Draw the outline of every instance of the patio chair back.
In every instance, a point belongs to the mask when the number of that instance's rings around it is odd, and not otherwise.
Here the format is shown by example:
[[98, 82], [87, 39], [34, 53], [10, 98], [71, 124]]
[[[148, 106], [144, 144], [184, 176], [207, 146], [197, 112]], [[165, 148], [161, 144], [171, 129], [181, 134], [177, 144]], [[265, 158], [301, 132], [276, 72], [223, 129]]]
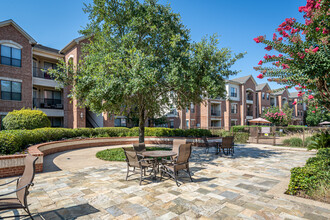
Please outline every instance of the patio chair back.
[[[19, 189], [27, 185], [28, 184], [32, 184], [35, 174], [35, 164], [38, 157], [33, 156], [29, 154], [28, 154], [25, 159], [24, 161], [25, 167], [23, 174], [19, 180], [17, 184], [17, 189]], [[18, 199], [21, 203], [22, 204], [27, 205], [26, 202], [26, 197], [28, 194], [28, 189], [30, 185], [16, 192], [16, 194]]]
[[146, 151], [146, 147], [144, 143], [136, 143], [138, 144], [133, 144], [133, 146], [134, 150], [140, 153], [145, 152]]
[[227, 137], [223, 137], [222, 140], [222, 147], [227, 148], [229, 148], [233, 146], [234, 144], [234, 138], [233, 136], [229, 136]]
[[205, 147], [209, 147], [209, 143], [207, 137], [205, 136], [203, 136], [202, 139], [205, 145]]
[[179, 146], [182, 144], [186, 144], [187, 140], [185, 139], [175, 139], [174, 138], [173, 143], [172, 151], [178, 154], [179, 150]]
[[129, 166], [135, 167], [139, 167], [139, 159], [136, 151], [132, 148], [127, 148], [123, 147], [122, 150], [123, 148], [125, 155], [126, 159], [126, 163], [127, 162]]
[[184, 164], [189, 162], [189, 160], [191, 153], [191, 143], [189, 144], [182, 144], [179, 146], [179, 150], [176, 162], [178, 164]]

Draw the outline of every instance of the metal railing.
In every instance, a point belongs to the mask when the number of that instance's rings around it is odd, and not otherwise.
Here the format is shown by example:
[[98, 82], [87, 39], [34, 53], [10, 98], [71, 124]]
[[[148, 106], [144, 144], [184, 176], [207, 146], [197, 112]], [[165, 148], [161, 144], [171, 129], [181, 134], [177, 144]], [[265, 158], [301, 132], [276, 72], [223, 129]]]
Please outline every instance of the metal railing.
[[42, 69], [44, 68], [33, 67], [33, 76], [39, 78], [48, 79], [53, 80], [53, 76], [52, 78], [48, 73], [47, 75], [47, 70]]
[[246, 116], [253, 116], [253, 111], [247, 111]]
[[247, 96], [246, 96], [248, 101], [253, 101], [253, 95], [251, 94], [247, 94]]
[[219, 111], [211, 111], [211, 116], [221, 116], [221, 112]]
[[63, 100], [59, 99], [55, 99], [41, 98], [33, 98], [33, 107], [40, 108], [58, 109], [63, 109]]

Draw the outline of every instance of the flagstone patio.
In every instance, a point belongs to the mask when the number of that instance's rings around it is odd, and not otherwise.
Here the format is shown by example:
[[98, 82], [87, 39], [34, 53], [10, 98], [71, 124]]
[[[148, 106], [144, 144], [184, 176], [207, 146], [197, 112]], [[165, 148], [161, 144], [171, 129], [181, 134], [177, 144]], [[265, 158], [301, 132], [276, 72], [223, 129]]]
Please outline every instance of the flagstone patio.
[[[126, 168], [126, 163], [116, 162], [103, 162], [97, 163], [92, 167], [84, 167], [83, 158], [79, 163], [82, 168], [75, 166], [71, 170], [67, 164], [64, 170], [58, 163], [58, 171], [40, 173], [35, 176], [35, 186], [31, 188], [31, 192], [28, 198], [30, 209], [36, 219], [192, 219], [330, 219], [330, 205], [314, 201], [283, 194], [288, 184], [291, 167], [304, 165], [305, 161], [316, 153], [300, 149], [293, 149], [277, 147], [254, 145], [241, 145], [236, 147], [234, 157], [214, 155], [212, 151], [207, 155], [202, 148], [194, 148], [191, 160], [191, 166], [194, 182], [189, 182], [188, 178], [181, 178], [183, 184], [178, 188], [174, 181], [168, 179], [161, 181], [145, 181], [141, 187], [138, 183], [138, 174], [125, 182]], [[65, 152], [56, 156], [69, 158], [66, 154], [84, 155], [78, 151], [93, 152], [86, 155], [85, 161], [93, 159], [97, 148]], [[0, 211], [0, 216], [4, 217], [23, 212], [14, 210], [15, 211]], [[70, 158], [69, 163], [78, 164], [74, 157]], [[0, 179], [0, 184], [8, 181], [14, 178]], [[11, 188], [0, 191], [2, 193], [15, 188], [13, 184]], [[50, 156], [47, 160], [55, 160], [54, 156]]]

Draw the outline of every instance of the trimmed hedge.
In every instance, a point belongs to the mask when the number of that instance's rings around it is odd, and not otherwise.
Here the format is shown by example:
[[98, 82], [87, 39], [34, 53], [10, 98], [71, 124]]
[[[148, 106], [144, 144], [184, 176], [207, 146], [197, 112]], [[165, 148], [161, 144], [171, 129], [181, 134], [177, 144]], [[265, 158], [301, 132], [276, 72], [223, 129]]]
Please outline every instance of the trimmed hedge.
[[256, 127], [269, 127], [271, 126], [259, 125], [235, 125], [237, 126], [232, 126], [231, 128], [231, 132], [249, 132], [249, 129], [247, 128]]
[[214, 129], [212, 130], [211, 131], [212, 135], [215, 136], [221, 137], [225, 137], [229, 136], [234, 135], [234, 142], [237, 143], [247, 143], [247, 142], [249, 138], [249, 133], [245, 132], [234, 132], [234, 133], [227, 131], [223, 129]]
[[291, 177], [289, 187], [286, 193], [293, 195], [300, 195], [304, 196], [306, 195], [312, 198], [323, 201], [329, 202], [330, 190], [330, 148], [324, 148], [319, 150], [316, 156], [308, 159], [304, 167], [296, 167], [291, 169]]
[[[126, 128], [107, 127], [103, 128], [80, 128], [76, 129], [60, 128], [42, 128], [31, 130], [6, 130], [0, 132], [0, 154], [13, 154], [17, 152], [21, 151], [27, 148], [28, 146], [40, 143], [65, 139], [81, 137], [117, 137], [134, 136], [138, 136], [138, 128], [131, 128], [133, 129]], [[160, 137], [164, 136], [173, 137], [199, 137], [206, 136], [208, 137], [213, 136], [209, 130], [201, 129], [192, 129], [184, 130], [180, 129], [160, 128], [151, 128], [147, 127], [145, 130], [145, 136], [155, 136]]]
[[39, 128], [48, 127], [52, 126], [50, 121], [45, 113], [39, 110], [23, 109], [19, 110], [15, 110], [11, 112], [8, 113], [4, 118], [2, 122], [4, 127], [6, 130], [23, 129], [34, 129]]

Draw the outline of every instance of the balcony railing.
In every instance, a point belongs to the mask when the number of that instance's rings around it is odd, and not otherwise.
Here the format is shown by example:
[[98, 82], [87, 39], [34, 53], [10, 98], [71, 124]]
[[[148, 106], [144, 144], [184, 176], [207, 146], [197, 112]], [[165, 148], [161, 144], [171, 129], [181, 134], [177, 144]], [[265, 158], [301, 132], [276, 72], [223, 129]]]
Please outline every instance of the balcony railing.
[[246, 115], [249, 116], [253, 116], [253, 111], [250, 111], [248, 110]]
[[211, 111], [211, 116], [221, 116], [221, 112], [219, 111]]
[[33, 76], [39, 78], [54, 80], [53, 79], [48, 73], [47, 75], [47, 71], [42, 68], [33, 67]]
[[253, 101], [253, 94], [247, 94], [247, 100], [249, 101]]
[[59, 99], [55, 99], [41, 98], [34, 98], [33, 101], [33, 106], [37, 108], [41, 108], [58, 109], [63, 109], [63, 100]]

